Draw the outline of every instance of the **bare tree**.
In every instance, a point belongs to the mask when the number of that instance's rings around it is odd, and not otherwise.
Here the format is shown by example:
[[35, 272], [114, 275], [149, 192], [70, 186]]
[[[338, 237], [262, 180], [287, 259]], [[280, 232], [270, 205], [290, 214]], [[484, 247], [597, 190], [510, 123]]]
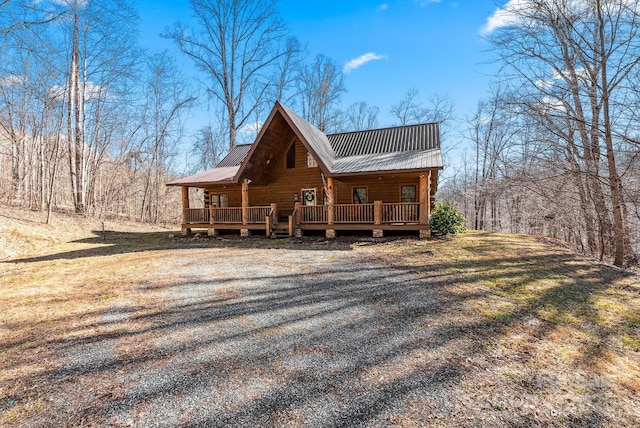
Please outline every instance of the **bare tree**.
[[341, 96], [346, 90], [342, 71], [332, 59], [320, 54], [315, 57], [313, 62], [300, 67], [298, 81], [299, 95], [302, 116], [320, 130], [327, 133], [335, 131], [339, 126], [340, 113], [338, 109]]
[[345, 131], [355, 131], [373, 129], [378, 127], [378, 122], [379, 108], [376, 106], [369, 106], [364, 102], [358, 102], [350, 105], [344, 113], [345, 121], [343, 126]]
[[[286, 76], [290, 71], [290, 62], [287, 57], [297, 54], [300, 45], [287, 39], [287, 28], [277, 14], [277, 0], [191, 0], [190, 2], [197, 24], [197, 28], [190, 28], [177, 22], [172, 29], [165, 31], [164, 36], [173, 40], [181, 51], [194, 61], [195, 65], [211, 79], [207, 87], [209, 94], [225, 108], [225, 120], [230, 150], [235, 146], [238, 130], [246, 125], [253, 112], [267, 101], [275, 85], [275, 93], [282, 93], [289, 82]], [[273, 77], [276, 71], [282, 72], [286, 75]]]
[[190, 92], [190, 88], [185, 83], [184, 77], [179, 73], [170, 57], [165, 53], [150, 56], [148, 60], [148, 76], [144, 85], [145, 105], [142, 124], [143, 130], [143, 137], [140, 151], [144, 165], [145, 172], [140, 213], [140, 221], [158, 222], [160, 210], [163, 206], [162, 201], [166, 188], [163, 181], [167, 171], [171, 170], [176, 147], [182, 136], [183, 122], [181, 114], [193, 104], [195, 98]]
[[[612, 256], [614, 265], [622, 266], [625, 256], [629, 251], [624, 183], [619, 168], [619, 152], [628, 143], [629, 115], [625, 116], [626, 107], [640, 96], [633, 88], [640, 62], [640, 23], [638, 19], [639, 3], [622, 0], [598, 0], [586, 2], [574, 2], [563, 0], [531, 0], [527, 2], [510, 2], [505, 12], [510, 14], [510, 25], [498, 30], [489, 37], [505, 65], [503, 76], [518, 92], [522, 111], [531, 117], [554, 138], [548, 139], [559, 145], [556, 152], [564, 151], [568, 169], [574, 171], [573, 178], [582, 182], [578, 187], [589, 243], [597, 238], [600, 257]], [[592, 230], [590, 218], [593, 214], [596, 229]]]
[[211, 125], [207, 125], [199, 130], [196, 134], [194, 143], [191, 152], [195, 159], [192, 165], [193, 171], [207, 170], [213, 168], [223, 159], [225, 154], [228, 153], [228, 147], [224, 144], [225, 138], [221, 128]]
[[[477, 230], [490, 230], [495, 231], [500, 229], [500, 216], [498, 212], [499, 206], [498, 200], [501, 189], [500, 181], [504, 176], [504, 164], [507, 155], [506, 151], [513, 142], [517, 130], [512, 117], [503, 109], [506, 100], [498, 89], [492, 97], [479, 103], [477, 111], [469, 123], [467, 137], [475, 147], [475, 168], [473, 180], [473, 228]], [[487, 205], [489, 205], [489, 228], [485, 221], [487, 214]]]
[[452, 120], [454, 116], [453, 112], [454, 108], [451, 100], [438, 94], [433, 94], [426, 99], [426, 106], [419, 98], [419, 89], [413, 88], [406, 92], [403, 98], [397, 103], [392, 105], [390, 111], [393, 116], [397, 119], [400, 125], [404, 125], [431, 122], [438, 122], [445, 125]]
[[137, 16], [126, 0], [98, 0], [87, 2], [80, 0], [66, 0], [54, 3], [61, 15], [59, 29], [62, 34], [58, 36], [69, 42], [60, 54], [61, 69], [66, 75], [66, 82], [59, 86], [69, 88], [66, 103], [66, 129], [70, 181], [73, 204], [76, 212], [85, 213], [95, 202], [96, 175], [119, 126], [122, 121], [117, 118], [121, 106], [126, 105], [126, 98], [130, 92], [128, 81], [139, 56], [136, 50], [135, 40], [131, 37]]
[[403, 98], [398, 103], [391, 106], [390, 113], [398, 120], [400, 125], [406, 125], [427, 122], [429, 115], [428, 111], [418, 99], [419, 93], [419, 89], [413, 88], [406, 92]]

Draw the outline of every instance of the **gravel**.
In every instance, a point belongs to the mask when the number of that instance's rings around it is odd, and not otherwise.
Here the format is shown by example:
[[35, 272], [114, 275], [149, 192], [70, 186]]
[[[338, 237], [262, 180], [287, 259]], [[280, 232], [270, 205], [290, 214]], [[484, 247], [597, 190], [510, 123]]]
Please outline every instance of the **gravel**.
[[[59, 391], [47, 404], [47, 425], [164, 427], [269, 426], [347, 427], [372, 426], [531, 426], [539, 412], [557, 412], [543, 417], [545, 421], [570, 421], [588, 410], [583, 403], [573, 403], [564, 409], [544, 409], [544, 394], [561, 386], [551, 372], [523, 374], [518, 382], [530, 384], [531, 394], [515, 398], [504, 382], [498, 386], [500, 356], [484, 348], [483, 326], [469, 325], [455, 296], [441, 290], [449, 278], [441, 270], [431, 274], [376, 259], [375, 248], [357, 251], [337, 250], [325, 247], [303, 251], [287, 249], [206, 249], [180, 252], [163, 263], [150, 280], [131, 286], [137, 301], [116, 299], [99, 319], [99, 324], [120, 328], [121, 334], [97, 339], [73, 340], [59, 358]], [[602, 423], [605, 406], [574, 420], [578, 423]]]
[[[230, 257], [220, 250], [211, 250], [208, 261], [192, 255], [171, 260], [148, 281], [134, 287], [144, 301], [156, 301], [162, 309], [152, 315], [152, 332], [139, 335], [145, 346], [144, 356], [118, 351], [117, 338], [76, 346], [64, 357], [60, 375], [69, 381], [58, 400], [81, 405], [84, 409], [66, 409], [69, 420], [120, 426], [277, 426], [282, 425], [323, 426], [357, 426], [374, 425], [405, 410], [405, 401], [433, 395], [440, 401], [447, 390], [433, 391], [430, 385], [437, 380], [429, 366], [402, 368], [386, 377], [384, 367], [402, 359], [416, 348], [416, 342], [431, 340], [435, 333], [423, 325], [421, 316], [437, 307], [437, 297], [428, 286], [353, 251], [331, 250], [324, 248], [312, 251], [268, 250], [268, 257], [255, 261], [255, 251], [238, 251]], [[134, 302], [120, 302], [112, 306], [101, 318], [102, 323], [135, 323]], [[71, 397], [79, 392], [76, 384], [91, 370], [103, 371], [100, 388], [81, 401]], [[98, 400], [108, 387], [111, 393], [105, 403]]]

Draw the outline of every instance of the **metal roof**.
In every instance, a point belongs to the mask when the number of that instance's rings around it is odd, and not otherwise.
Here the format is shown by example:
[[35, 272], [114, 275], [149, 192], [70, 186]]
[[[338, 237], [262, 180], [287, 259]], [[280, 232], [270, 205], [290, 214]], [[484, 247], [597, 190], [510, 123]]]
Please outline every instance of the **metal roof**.
[[364, 154], [345, 157], [336, 159], [331, 168], [332, 173], [337, 175], [358, 173], [375, 172], [382, 172], [406, 170], [422, 170], [436, 168], [441, 168], [443, 164], [440, 149], [429, 149], [431, 150]]
[[223, 181], [228, 182], [232, 182], [233, 179], [239, 168], [239, 164], [235, 166], [223, 167], [219, 167], [203, 172], [167, 183], [168, 186], [200, 185], [217, 183]]
[[439, 123], [427, 123], [425, 124], [409, 125], [371, 130], [343, 133], [328, 135], [327, 137], [338, 158], [361, 155], [413, 151], [422, 151], [436, 149], [440, 149]]
[[245, 144], [241, 145], [236, 145], [230, 152], [216, 167], [222, 167], [237, 166], [241, 164], [244, 159], [251, 148], [251, 144]]
[[201, 185], [219, 182], [236, 182], [250, 161], [248, 154], [253, 154], [262, 137], [272, 122], [278, 111], [312, 153], [328, 175], [353, 175], [365, 173], [435, 169], [444, 168], [440, 148], [439, 123], [430, 123], [326, 135], [308, 122], [277, 101], [268, 119], [255, 142], [251, 145], [237, 145], [215, 169], [171, 182], [167, 185]]

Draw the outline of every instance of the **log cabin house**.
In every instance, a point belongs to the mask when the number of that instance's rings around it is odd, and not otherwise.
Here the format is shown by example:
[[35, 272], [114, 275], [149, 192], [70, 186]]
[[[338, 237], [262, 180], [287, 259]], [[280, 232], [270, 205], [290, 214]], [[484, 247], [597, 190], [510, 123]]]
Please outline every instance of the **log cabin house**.
[[[269, 236], [280, 234], [301, 236], [305, 231], [324, 230], [328, 238], [336, 237], [336, 231], [371, 230], [374, 237], [382, 237], [385, 230], [416, 231], [422, 238], [430, 235], [429, 218], [437, 188], [439, 170], [443, 169], [438, 123], [431, 123], [326, 135], [277, 101], [252, 145], [238, 145], [214, 169], [170, 182], [167, 186], [180, 186], [182, 190], [182, 233], [187, 234], [193, 229], [207, 229], [211, 236], [219, 230], [240, 230], [243, 236], [248, 236], [252, 230], [264, 231]], [[204, 189], [204, 208], [189, 208], [189, 191], [191, 187]]]

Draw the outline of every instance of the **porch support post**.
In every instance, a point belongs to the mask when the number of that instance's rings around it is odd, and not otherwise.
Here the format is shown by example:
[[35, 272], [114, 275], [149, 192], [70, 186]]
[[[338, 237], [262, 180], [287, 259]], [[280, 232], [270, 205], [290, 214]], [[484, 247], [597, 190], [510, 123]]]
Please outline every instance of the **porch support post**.
[[211, 205], [209, 205], [209, 223], [210, 227], [208, 229], [208, 236], [215, 236], [218, 234], [217, 233], [214, 227], [214, 207]]
[[428, 177], [427, 196], [427, 200], [426, 204], [427, 210], [427, 223], [430, 223], [431, 200], [432, 177], [432, 173], [431, 169], [428, 173]]
[[181, 186], [182, 196], [182, 235], [186, 235], [191, 233], [191, 229], [187, 227], [187, 222], [188, 218], [187, 218], [189, 206], [189, 187], [185, 186]]
[[[242, 222], [243, 226], [248, 225], [249, 221], [249, 193], [248, 189], [249, 181], [248, 179], [244, 179], [242, 183], [241, 199], [242, 207]], [[247, 237], [250, 235], [250, 231], [247, 227], [240, 230], [241, 233], [241, 237]]]
[[[431, 170], [420, 175], [420, 183], [419, 188], [420, 198], [419, 221], [420, 225], [429, 225], [430, 204], [431, 184]], [[420, 231], [420, 238], [430, 237], [430, 229], [424, 229]]]
[[382, 201], [374, 201], [374, 224], [377, 225], [381, 225], [382, 217]]
[[242, 183], [241, 203], [242, 207], [242, 225], [248, 225], [249, 209], [249, 194], [248, 190], [249, 180], [245, 178]]
[[334, 181], [332, 177], [327, 177], [326, 182], [327, 182], [328, 198], [327, 217], [327, 221], [328, 225], [332, 225], [334, 222], [334, 208], [335, 200]]
[[428, 207], [429, 181], [429, 177], [427, 172], [420, 175], [419, 190], [419, 201], [420, 205], [419, 216], [419, 222], [421, 225], [428, 224]]

